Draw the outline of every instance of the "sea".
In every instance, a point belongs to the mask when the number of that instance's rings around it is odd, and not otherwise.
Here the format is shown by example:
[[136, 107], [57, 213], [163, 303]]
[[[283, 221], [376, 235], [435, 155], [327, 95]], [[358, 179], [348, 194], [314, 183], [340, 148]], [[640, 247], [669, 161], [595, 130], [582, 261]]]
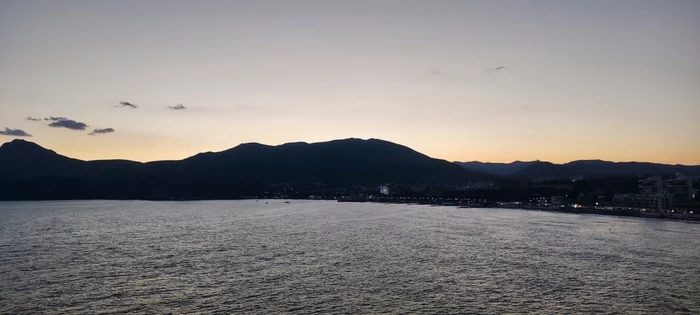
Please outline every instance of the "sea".
[[473, 209], [439, 206], [285, 200], [249, 200], [241, 201], [61, 201], [0, 203], [0, 314], [436, 314], [700, 314], [700, 224], [664, 220], [507, 209]]

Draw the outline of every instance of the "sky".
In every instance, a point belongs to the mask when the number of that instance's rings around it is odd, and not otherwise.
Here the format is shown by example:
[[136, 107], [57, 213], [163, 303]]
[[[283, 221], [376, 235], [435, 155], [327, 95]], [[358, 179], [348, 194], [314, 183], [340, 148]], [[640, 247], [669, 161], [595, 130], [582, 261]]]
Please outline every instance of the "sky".
[[143, 161], [184, 158], [200, 152], [225, 150], [241, 143], [258, 142], [272, 145], [299, 141], [314, 142], [345, 138], [377, 138], [403, 144], [429, 156], [454, 161], [484, 161], [545, 160], [559, 163], [580, 159], [700, 164], [700, 0], [476, 1], [331, 1], [183, 1], [169, 0], [71, 1], [0, 0], [0, 143], [21, 137], [65, 155], [86, 160], [119, 158]]

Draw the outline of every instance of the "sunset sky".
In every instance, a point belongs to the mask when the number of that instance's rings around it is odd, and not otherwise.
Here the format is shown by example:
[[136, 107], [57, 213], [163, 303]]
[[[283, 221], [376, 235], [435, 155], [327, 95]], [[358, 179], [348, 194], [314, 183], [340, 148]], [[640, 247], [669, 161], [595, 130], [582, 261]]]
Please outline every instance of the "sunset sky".
[[[276, 144], [300, 141], [313, 142], [352, 137], [377, 138], [399, 143], [431, 156], [448, 160], [505, 162], [536, 159], [560, 162], [582, 159], [700, 164], [700, 0], [484, 1], [136, 1], [0, 0], [0, 132], [13, 134], [18, 129], [33, 136], [24, 138], [68, 156], [84, 159], [122, 158], [143, 161], [183, 158], [204, 151], [221, 151], [245, 142]], [[0, 144], [16, 137], [0, 134]], [[112, 132], [87, 133], [111, 127]], [[120, 100], [138, 107], [120, 106]], [[51, 116], [68, 120], [47, 121]], [[180, 103], [185, 109], [170, 109]]]

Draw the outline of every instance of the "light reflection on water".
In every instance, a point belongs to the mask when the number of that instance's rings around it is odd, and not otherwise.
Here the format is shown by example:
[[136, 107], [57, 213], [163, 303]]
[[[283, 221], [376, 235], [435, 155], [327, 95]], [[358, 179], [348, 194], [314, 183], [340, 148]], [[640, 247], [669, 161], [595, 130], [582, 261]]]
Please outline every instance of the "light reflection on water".
[[139, 201], [11, 202], [0, 203], [0, 313], [189, 313], [383, 313], [569, 313], [588, 312], [611, 313], [700, 313], [700, 225], [660, 220], [511, 210], [349, 203], [274, 200], [260, 201], [147, 202]]

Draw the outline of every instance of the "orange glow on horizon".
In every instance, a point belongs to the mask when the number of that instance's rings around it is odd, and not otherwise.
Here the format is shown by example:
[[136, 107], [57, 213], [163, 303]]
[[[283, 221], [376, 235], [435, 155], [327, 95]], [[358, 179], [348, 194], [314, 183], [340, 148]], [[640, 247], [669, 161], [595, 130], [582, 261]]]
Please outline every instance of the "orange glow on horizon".
[[[617, 162], [647, 162], [669, 164], [700, 165], [700, 148], [690, 148], [684, 151], [665, 154], [651, 150], [640, 153], [637, 157], [623, 150], [605, 152], [599, 156], [591, 156], [590, 151], [579, 157], [573, 152], [550, 150], [540, 151], [536, 148], [521, 152], [514, 150], [493, 150], [482, 152], [471, 150], [465, 152], [448, 145], [446, 149], [433, 143], [425, 143], [426, 150], [421, 150], [421, 143], [412, 146], [402, 143], [396, 143], [406, 146], [431, 157], [452, 162], [456, 161], [463, 162], [476, 161], [498, 163], [510, 163], [516, 161], [531, 161], [538, 160], [561, 164], [577, 160], [601, 160]], [[35, 142], [46, 148], [68, 157], [84, 160], [97, 160], [120, 159], [144, 162], [164, 160], [180, 160], [204, 152], [218, 152], [234, 147], [239, 143], [229, 145], [209, 146], [202, 143], [183, 141], [179, 139], [171, 139], [167, 142], [157, 138], [143, 138], [139, 141], [133, 141], [124, 138], [109, 142], [101, 141], [96, 137], [91, 137], [89, 143], [84, 143], [73, 141], [36, 141], [32, 137], [24, 140]], [[287, 142], [275, 143], [267, 143], [259, 141], [243, 141], [241, 143], [256, 142], [271, 145], [279, 145]], [[330, 140], [320, 140], [316, 141], [304, 141], [311, 143]]]

